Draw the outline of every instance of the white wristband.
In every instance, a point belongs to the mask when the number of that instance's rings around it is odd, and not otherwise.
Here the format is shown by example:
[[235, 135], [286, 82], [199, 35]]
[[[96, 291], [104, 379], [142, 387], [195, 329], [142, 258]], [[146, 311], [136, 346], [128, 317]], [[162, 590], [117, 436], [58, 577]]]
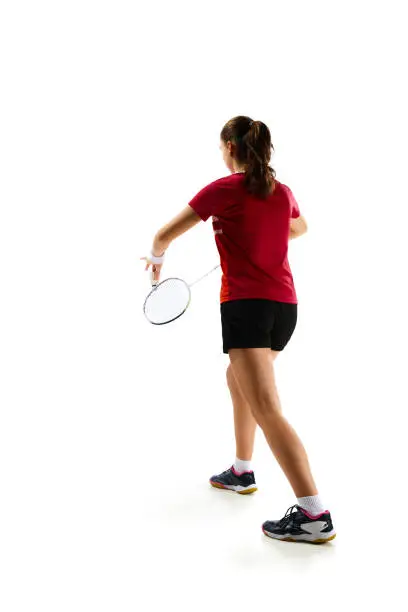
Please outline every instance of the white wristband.
[[158, 257], [153, 254], [153, 252], [151, 252], [151, 254], [149, 258], [152, 263], [160, 265], [163, 264], [164, 260], [164, 252], [162, 256]]

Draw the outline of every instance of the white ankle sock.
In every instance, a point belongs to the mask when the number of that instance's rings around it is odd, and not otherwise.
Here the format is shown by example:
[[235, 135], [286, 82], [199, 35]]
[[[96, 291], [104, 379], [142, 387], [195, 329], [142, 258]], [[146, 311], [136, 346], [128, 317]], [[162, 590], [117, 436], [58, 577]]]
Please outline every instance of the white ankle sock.
[[297, 498], [298, 505], [309, 513], [313, 515], [317, 515], [325, 511], [326, 509], [321, 500], [318, 494], [314, 496], [312, 496]]
[[252, 461], [246, 461], [236, 458], [235, 460], [234, 467], [235, 471], [240, 474], [244, 472], [247, 472], [252, 471], [251, 462]]

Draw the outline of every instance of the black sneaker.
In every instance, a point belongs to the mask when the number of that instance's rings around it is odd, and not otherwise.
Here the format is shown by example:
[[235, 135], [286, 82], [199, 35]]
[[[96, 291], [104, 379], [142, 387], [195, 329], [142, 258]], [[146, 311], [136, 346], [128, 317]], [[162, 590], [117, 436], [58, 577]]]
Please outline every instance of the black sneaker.
[[316, 516], [311, 515], [298, 505], [295, 505], [289, 508], [282, 520], [276, 521], [267, 521], [263, 524], [262, 528], [265, 535], [273, 538], [286, 541], [297, 542], [324, 543], [334, 539], [337, 536], [332, 523], [330, 512], [326, 511]]
[[213, 487], [231, 490], [241, 494], [250, 494], [258, 490], [257, 488], [253, 471], [243, 473], [239, 475], [232, 465], [232, 467], [218, 475], [212, 476], [209, 482]]

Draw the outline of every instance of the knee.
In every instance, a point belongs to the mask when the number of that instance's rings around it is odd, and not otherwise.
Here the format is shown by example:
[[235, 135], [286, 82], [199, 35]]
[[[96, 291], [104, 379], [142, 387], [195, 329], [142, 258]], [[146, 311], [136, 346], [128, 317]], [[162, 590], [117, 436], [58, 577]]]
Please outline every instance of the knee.
[[254, 418], [258, 423], [260, 425], [267, 420], [278, 418], [280, 417], [282, 413], [279, 398], [276, 394], [276, 396], [268, 394], [258, 394], [256, 399], [251, 406]]

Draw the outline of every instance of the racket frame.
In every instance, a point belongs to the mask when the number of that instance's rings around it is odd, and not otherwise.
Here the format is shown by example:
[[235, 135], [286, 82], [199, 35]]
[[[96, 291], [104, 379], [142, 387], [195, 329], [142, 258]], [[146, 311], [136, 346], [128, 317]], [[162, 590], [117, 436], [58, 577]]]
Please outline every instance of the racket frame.
[[[158, 326], [165, 325], [170, 323], [176, 320], [182, 316], [187, 310], [190, 304], [191, 300], [191, 291], [190, 286], [184, 280], [177, 277], [170, 277], [154, 285], [149, 293], [146, 298], [143, 307], [143, 312], [147, 320], [152, 324]], [[188, 300], [186, 306], [182, 312], [175, 317], [167, 321], [160, 323], [154, 322], [147, 316], [146, 311], [146, 305], [151, 295], [161, 286], [165, 283], [169, 281], [173, 281], [175, 280], [180, 281], [187, 287], [188, 291]]]

